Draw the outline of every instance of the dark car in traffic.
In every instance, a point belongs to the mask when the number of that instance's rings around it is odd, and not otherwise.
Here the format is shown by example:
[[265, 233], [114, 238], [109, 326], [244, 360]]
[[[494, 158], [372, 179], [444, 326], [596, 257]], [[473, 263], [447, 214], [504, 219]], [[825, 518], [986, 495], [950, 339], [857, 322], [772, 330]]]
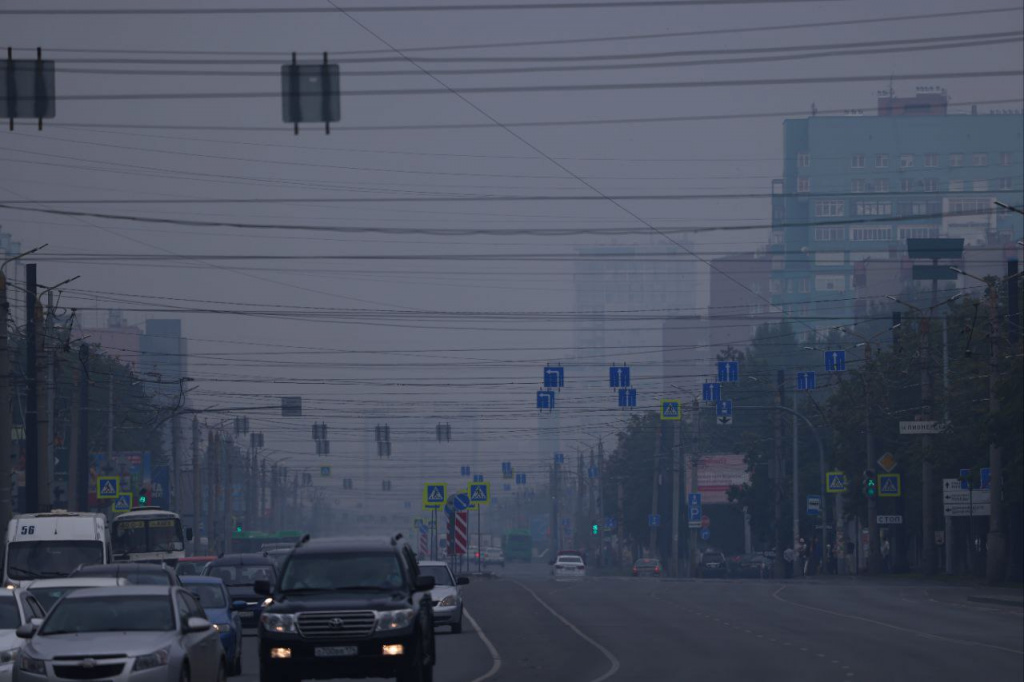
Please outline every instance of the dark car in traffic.
[[645, 559], [639, 559], [633, 564], [632, 571], [633, 576], [638, 577], [646, 576], [653, 577], [661, 577], [661, 565], [659, 560], [650, 558]]
[[276, 582], [277, 576], [277, 565], [273, 558], [263, 553], [224, 555], [207, 564], [202, 575], [221, 579], [227, 588], [232, 602], [244, 601], [246, 606], [237, 609], [243, 628], [255, 628], [258, 623], [264, 598], [255, 591], [254, 586], [257, 581]]
[[719, 578], [728, 576], [728, 569], [726, 557], [722, 552], [710, 550], [702, 553], [699, 564], [699, 575], [703, 578]]
[[743, 554], [732, 557], [729, 561], [729, 573], [731, 577], [744, 578], [754, 578], [761, 579], [771, 577], [773, 568], [771, 563], [767, 557], [759, 553], [752, 553], [748, 554]]
[[129, 585], [160, 585], [181, 587], [181, 583], [173, 568], [161, 564], [147, 563], [129, 563], [98, 564], [81, 566], [71, 573], [71, 577], [107, 577], [124, 579]]

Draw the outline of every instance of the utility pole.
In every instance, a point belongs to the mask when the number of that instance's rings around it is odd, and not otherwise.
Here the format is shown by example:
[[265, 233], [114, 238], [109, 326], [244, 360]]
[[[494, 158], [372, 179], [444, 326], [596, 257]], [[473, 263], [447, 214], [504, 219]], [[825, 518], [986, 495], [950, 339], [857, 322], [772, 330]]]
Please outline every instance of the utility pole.
[[176, 510], [180, 513], [183, 506], [179, 501], [181, 478], [180, 479], [179, 439], [179, 416], [176, 412], [170, 419], [171, 441], [171, 473], [169, 482], [171, 490], [165, 491], [165, 497], [169, 509]]
[[226, 555], [231, 552], [231, 542], [234, 526], [232, 522], [233, 502], [232, 467], [233, 441], [225, 437], [221, 442], [221, 453], [225, 468], [224, 485], [224, 496], [223, 525], [224, 531], [223, 550]]
[[[865, 365], [863, 374], [865, 406], [865, 470], [871, 472], [875, 470], [874, 444], [871, 416], [872, 399], [869, 375], [872, 357], [871, 344], [868, 340], [864, 345], [864, 351]], [[869, 537], [868, 570], [869, 574], [876, 575], [882, 572], [883, 564], [880, 549], [879, 527], [877, 521], [877, 500], [875, 496], [868, 496], [867, 501], [867, 509]]]
[[[774, 500], [775, 570], [775, 576], [785, 576], [785, 562], [782, 535], [782, 507], [784, 503], [783, 494], [783, 485], [784, 481], [782, 461], [783, 437], [783, 428], [782, 415], [778, 412], [774, 415], [775, 433], [773, 491]], [[777, 405], [784, 406], [785, 372], [782, 368], [777, 371]], [[824, 546], [821, 551], [824, 558]]]
[[81, 366], [79, 372], [78, 433], [77, 450], [72, 456], [76, 459], [77, 469], [74, 485], [76, 489], [80, 511], [88, 511], [89, 505], [88, 489], [89, 481], [89, 383], [90, 345], [84, 342], [79, 346], [79, 360]]
[[110, 370], [108, 393], [108, 412], [107, 435], [107, 445], [108, 461], [112, 461], [114, 454], [114, 441], [115, 423], [114, 400], [114, 394], [115, 370], [113, 360], [108, 363]]
[[219, 442], [219, 434], [215, 434], [212, 430], [208, 433], [208, 443], [206, 455], [207, 485], [207, 522], [208, 552], [216, 554], [217, 487], [219, 483], [218, 468], [216, 449]]
[[258, 530], [263, 531], [269, 530], [265, 514], [267, 509], [267, 472], [266, 459], [262, 459], [260, 469], [260, 492], [258, 516], [259, 520]]
[[[792, 545], [794, 552], [798, 546], [800, 537], [800, 520], [799, 475], [799, 452], [798, 419], [794, 414], [792, 424]], [[794, 413], [798, 408], [798, 391], [793, 391], [793, 405]], [[793, 571], [793, 577], [797, 577], [797, 572]], [[838, 515], [837, 518], [837, 534], [838, 532]], [[822, 500], [823, 507], [826, 500]]]
[[52, 340], [54, 335], [53, 312], [53, 293], [50, 289], [47, 293], [47, 308], [44, 314], [40, 308], [43, 322], [43, 334], [38, 337], [38, 357], [46, 358], [46, 390], [40, 393], [38, 410], [39, 414], [39, 440], [41, 453], [39, 471], [39, 497], [41, 510], [48, 511], [53, 508], [54, 433], [53, 418], [55, 372], [54, 373], [55, 352]]
[[674, 578], [679, 578], [679, 526], [680, 492], [681, 420], [675, 423], [673, 431], [672, 462], [672, 503], [671, 508], [672, 512], [671, 527], [671, 573]]
[[652, 495], [651, 519], [649, 522], [650, 529], [649, 548], [651, 558], [657, 557], [658, 553], [657, 549], [658, 527], [652, 523], [653, 519], [658, 514], [659, 492], [659, 459], [661, 455], [662, 447], [662, 426], [660, 421], [656, 421], [656, 437], [653, 458]]
[[[691, 493], [698, 493], [698, 480], [697, 476], [698, 470], [699, 454], [702, 442], [700, 438], [701, 432], [700, 403], [696, 398], [693, 403], [695, 427], [693, 431], [693, 451], [691, 456], [690, 467], [683, 467], [689, 472], [687, 491]], [[699, 560], [697, 546], [698, 531], [694, 528], [689, 528], [688, 546], [689, 568], [689, 577], [696, 577]]]
[[551, 490], [552, 507], [551, 514], [551, 526], [550, 530], [553, 549], [552, 556], [556, 556], [561, 547], [560, 540], [559, 513], [559, 466], [557, 459], [553, 459], [550, 484]]
[[[77, 392], [71, 391], [71, 397], [69, 439], [67, 451], [68, 455], [67, 504], [67, 509], [71, 511], [84, 511], [82, 502], [78, 496], [78, 472], [79, 468], [77, 457], [79, 433], [79, 397]], [[71, 387], [77, 386], [80, 379], [81, 371], [77, 367], [71, 366]]]
[[577, 476], [576, 507], [575, 514], [576, 518], [575, 525], [575, 538], [574, 545], [579, 548], [584, 546], [580, 541], [580, 535], [583, 531], [584, 526], [583, 513], [583, 489], [585, 484], [584, 477], [584, 464], [582, 451], [577, 447]]
[[0, 269], [0, 527], [6, 528], [13, 515], [12, 498], [11, 494], [12, 486], [11, 443], [12, 420], [11, 413], [12, 393], [11, 388], [12, 376], [7, 332], [10, 309], [7, 294], [7, 278]]
[[[934, 484], [932, 439], [930, 435], [921, 435], [922, 441], [922, 556], [924, 572], [929, 575], [934, 574], [937, 568], [933, 513], [934, 505]], [[931, 322], [930, 315], [936, 307], [938, 281], [933, 278], [931, 289], [931, 302], [928, 312], [922, 315], [920, 323], [921, 341], [921, 355], [922, 359], [920, 371], [922, 406], [926, 416], [930, 416], [933, 393], [930, 350]], [[937, 259], [933, 259], [933, 265], [937, 265]]]
[[38, 369], [37, 356], [37, 319], [36, 310], [37, 288], [37, 264], [26, 264], [26, 297], [25, 302], [26, 324], [26, 403], [24, 419], [26, 452], [26, 478], [24, 511], [31, 513], [40, 511], [39, 486], [39, 459], [37, 373]]
[[199, 555], [200, 541], [200, 526], [202, 505], [201, 488], [201, 474], [199, 452], [199, 441], [200, 433], [198, 417], [194, 415], [192, 420], [191, 431], [192, 491], [193, 521], [193, 531], [192, 552], [193, 556]]

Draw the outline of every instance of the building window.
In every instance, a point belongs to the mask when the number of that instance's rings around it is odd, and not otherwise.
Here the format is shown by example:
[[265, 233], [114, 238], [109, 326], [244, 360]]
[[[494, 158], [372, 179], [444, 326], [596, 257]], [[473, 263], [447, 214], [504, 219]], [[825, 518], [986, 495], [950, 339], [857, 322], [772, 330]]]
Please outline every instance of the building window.
[[900, 184], [900, 192], [911, 192], [913, 183], [911, 179], [906, 178], [902, 178]]
[[851, 241], [887, 241], [891, 239], [892, 235], [892, 226], [874, 226], [872, 227], [867, 227], [853, 228], [851, 231]]
[[935, 192], [939, 191], [938, 187], [938, 183], [937, 179], [933, 178], [926, 178], [923, 182], [924, 191], [931, 192]]
[[951, 153], [949, 159], [949, 167], [959, 167], [963, 166], [963, 162], [964, 156], [962, 153]]
[[851, 180], [851, 193], [863, 193], [865, 190], [865, 183], [863, 179], [857, 179]]
[[977, 192], [984, 192], [988, 191], [988, 181], [984, 179], [980, 179], [972, 181], [972, 191]]
[[809, 293], [809, 279], [803, 278], [798, 281], [798, 293]]
[[857, 154], [852, 156], [851, 168], [865, 168], [865, 158], [863, 154]]
[[960, 192], [964, 191], [964, 180], [950, 180], [949, 185], [949, 192]]
[[938, 228], [921, 226], [915, 226], [913, 227], [902, 227], [898, 229], [898, 240], [904, 240], [910, 238], [931, 238], [938, 237], [939, 232]]
[[874, 186], [874, 191], [880, 193], [885, 193], [889, 192], [889, 184], [888, 179], [884, 178], [880, 178], [875, 181]]
[[875, 216], [892, 215], [892, 202], [884, 201], [859, 201], [855, 203], [855, 214], [859, 216]]
[[801, 152], [797, 154], [797, 166], [800, 168], [806, 168], [810, 166], [810, 152]]
[[814, 237], [815, 241], [823, 242], [830, 241], [845, 241], [846, 238], [845, 233], [847, 228], [841, 227], [816, 227], [814, 230]]
[[889, 156], [886, 154], [877, 154], [875, 157], [875, 168], [885, 168], [889, 167]]
[[821, 200], [815, 202], [814, 208], [815, 212], [815, 217], [840, 217], [845, 216], [846, 201], [842, 200]]
[[797, 192], [802, 193], [806, 193], [810, 192], [810, 187], [811, 183], [809, 177], [797, 177]]
[[972, 165], [977, 167], [986, 166], [988, 165], [988, 153], [973, 153], [971, 159]]
[[999, 190], [1008, 191], [1013, 189], [1013, 183], [1012, 178], [1008, 177], [998, 179], [998, 186]]
[[914, 154], [901, 154], [900, 159], [900, 169], [910, 168], [914, 166]]
[[846, 291], [846, 279], [845, 275], [817, 275], [815, 278], [815, 291]]
[[1001, 152], [1000, 155], [1000, 160], [999, 162], [1001, 166], [1007, 166], [1011, 165], [1013, 156], [1012, 152]]
[[987, 213], [990, 208], [990, 201], [983, 199], [968, 199], [970, 198], [958, 199], [950, 199], [948, 203], [947, 213], [950, 215], [974, 215]]
[[785, 259], [781, 256], [776, 256], [771, 259], [771, 270], [785, 270]]
[[769, 289], [770, 293], [774, 294], [778, 294], [782, 292], [782, 280], [778, 279], [771, 279], [769, 283]]
[[925, 155], [924, 160], [924, 165], [931, 168], [938, 167], [939, 163], [939, 158], [938, 154], [934, 153], [930, 153]]
[[772, 230], [770, 237], [770, 245], [781, 245], [785, 243], [785, 236], [783, 230]]

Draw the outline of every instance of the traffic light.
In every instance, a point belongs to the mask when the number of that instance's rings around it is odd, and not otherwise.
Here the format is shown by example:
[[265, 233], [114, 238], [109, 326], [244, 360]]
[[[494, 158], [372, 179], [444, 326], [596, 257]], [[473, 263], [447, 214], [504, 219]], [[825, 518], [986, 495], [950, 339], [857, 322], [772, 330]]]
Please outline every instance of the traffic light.
[[596, 536], [597, 535], [599, 534], [599, 527], [596, 523], [592, 525], [592, 534]]
[[863, 476], [863, 493], [869, 499], [877, 497], [877, 479], [873, 470], [865, 470]]
[[138, 502], [140, 506], [146, 506], [148, 499], [148, 489], [144, 488], [139, 491]]

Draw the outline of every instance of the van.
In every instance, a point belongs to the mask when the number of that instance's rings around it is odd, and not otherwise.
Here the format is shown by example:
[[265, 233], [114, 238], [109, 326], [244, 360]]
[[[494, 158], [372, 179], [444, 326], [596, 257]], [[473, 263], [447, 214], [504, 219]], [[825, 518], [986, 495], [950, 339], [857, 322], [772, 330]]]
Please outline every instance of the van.
[[15, 587], [38, 579], [66, 577], [82, 564], [109, 564], [111, 555], [109, 534], [106, 519], [103, 514], [55, 510], [50, 512], [17, 515], [9, 521], [3, 558], [3, 584], [8, 587]]

